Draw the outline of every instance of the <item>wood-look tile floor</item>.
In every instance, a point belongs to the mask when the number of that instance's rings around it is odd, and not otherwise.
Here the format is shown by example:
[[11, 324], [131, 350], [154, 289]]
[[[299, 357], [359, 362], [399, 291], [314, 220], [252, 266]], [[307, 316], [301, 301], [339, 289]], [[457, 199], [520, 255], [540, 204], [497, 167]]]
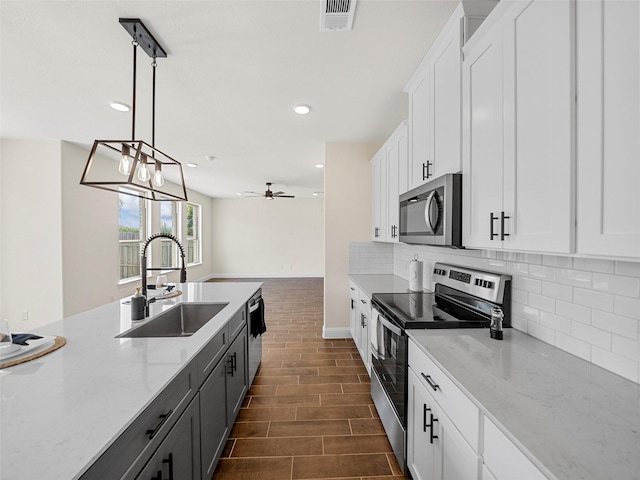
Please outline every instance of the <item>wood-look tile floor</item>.
[[369, 378], [352, 339], [326, 340], [322, 338], [323, 312], [323, 278], [293, 278], [288, 279], [262, 279], [265, 304], [267, 331], [263, 336], [263, 354], [261, 366], [235, 423], [213, 478], [217, 480], [292, 480], [296, 479], [387, 480], [400, 480], [404, 478], [386, 437], [371, 398]]

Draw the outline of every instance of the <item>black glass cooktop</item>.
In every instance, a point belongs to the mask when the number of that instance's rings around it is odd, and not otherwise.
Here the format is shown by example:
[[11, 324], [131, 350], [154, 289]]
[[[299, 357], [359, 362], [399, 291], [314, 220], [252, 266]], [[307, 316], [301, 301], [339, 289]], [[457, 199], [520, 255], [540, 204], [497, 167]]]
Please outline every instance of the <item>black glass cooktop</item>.
[[475, 328], [490, 327], [490, 318], [480, 313], [453, 305], [440, 295], [433, 293], [408, 293], [375, 293], [372, 297], [372, 304], [378, 311], [401, 327], [407, 329], [465, 328]]

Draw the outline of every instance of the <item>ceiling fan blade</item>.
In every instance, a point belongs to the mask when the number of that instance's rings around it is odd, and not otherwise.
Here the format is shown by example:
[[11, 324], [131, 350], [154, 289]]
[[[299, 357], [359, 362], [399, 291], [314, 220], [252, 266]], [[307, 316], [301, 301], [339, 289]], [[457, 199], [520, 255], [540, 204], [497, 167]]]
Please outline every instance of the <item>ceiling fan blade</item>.
[[277, 191], [279, 192], [273, 192], [273, 195], [280, 195], [286, 193], [282, 191]]
[[295, 196], [291, 195], [278, 195], [274, 194], [274, 197], [281, 198], [295, 198]]

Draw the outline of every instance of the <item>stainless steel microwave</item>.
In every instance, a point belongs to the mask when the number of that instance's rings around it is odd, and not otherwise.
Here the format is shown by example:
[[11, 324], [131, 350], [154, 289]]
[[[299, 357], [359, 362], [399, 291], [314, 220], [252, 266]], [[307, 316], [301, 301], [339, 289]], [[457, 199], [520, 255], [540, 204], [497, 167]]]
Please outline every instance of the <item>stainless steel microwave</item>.
[[400, 225], [399, 240], [404, 243], [434, 245], [462, 248], [462, 174], [446, 174], [408, 192], [400, 195]]

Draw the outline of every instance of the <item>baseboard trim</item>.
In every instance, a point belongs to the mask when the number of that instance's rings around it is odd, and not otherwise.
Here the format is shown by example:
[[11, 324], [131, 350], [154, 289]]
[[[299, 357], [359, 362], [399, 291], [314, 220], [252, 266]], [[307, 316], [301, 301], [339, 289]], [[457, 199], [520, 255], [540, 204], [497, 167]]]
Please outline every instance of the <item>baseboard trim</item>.
[[246, 274], [212, 274], [204, 276], [196, 280], [196, 282], [205, 282], [211, 279], [249, 279], [254, 278], [258, 279], [265, 278], [324, 278], [324, 275], [314, 274], [266, 274], [248, 273]]
[[328, 328], [323, 325], [322, 336], [325, 339], [337, 339], [352, 338], [350, 330], [348, 327]]

